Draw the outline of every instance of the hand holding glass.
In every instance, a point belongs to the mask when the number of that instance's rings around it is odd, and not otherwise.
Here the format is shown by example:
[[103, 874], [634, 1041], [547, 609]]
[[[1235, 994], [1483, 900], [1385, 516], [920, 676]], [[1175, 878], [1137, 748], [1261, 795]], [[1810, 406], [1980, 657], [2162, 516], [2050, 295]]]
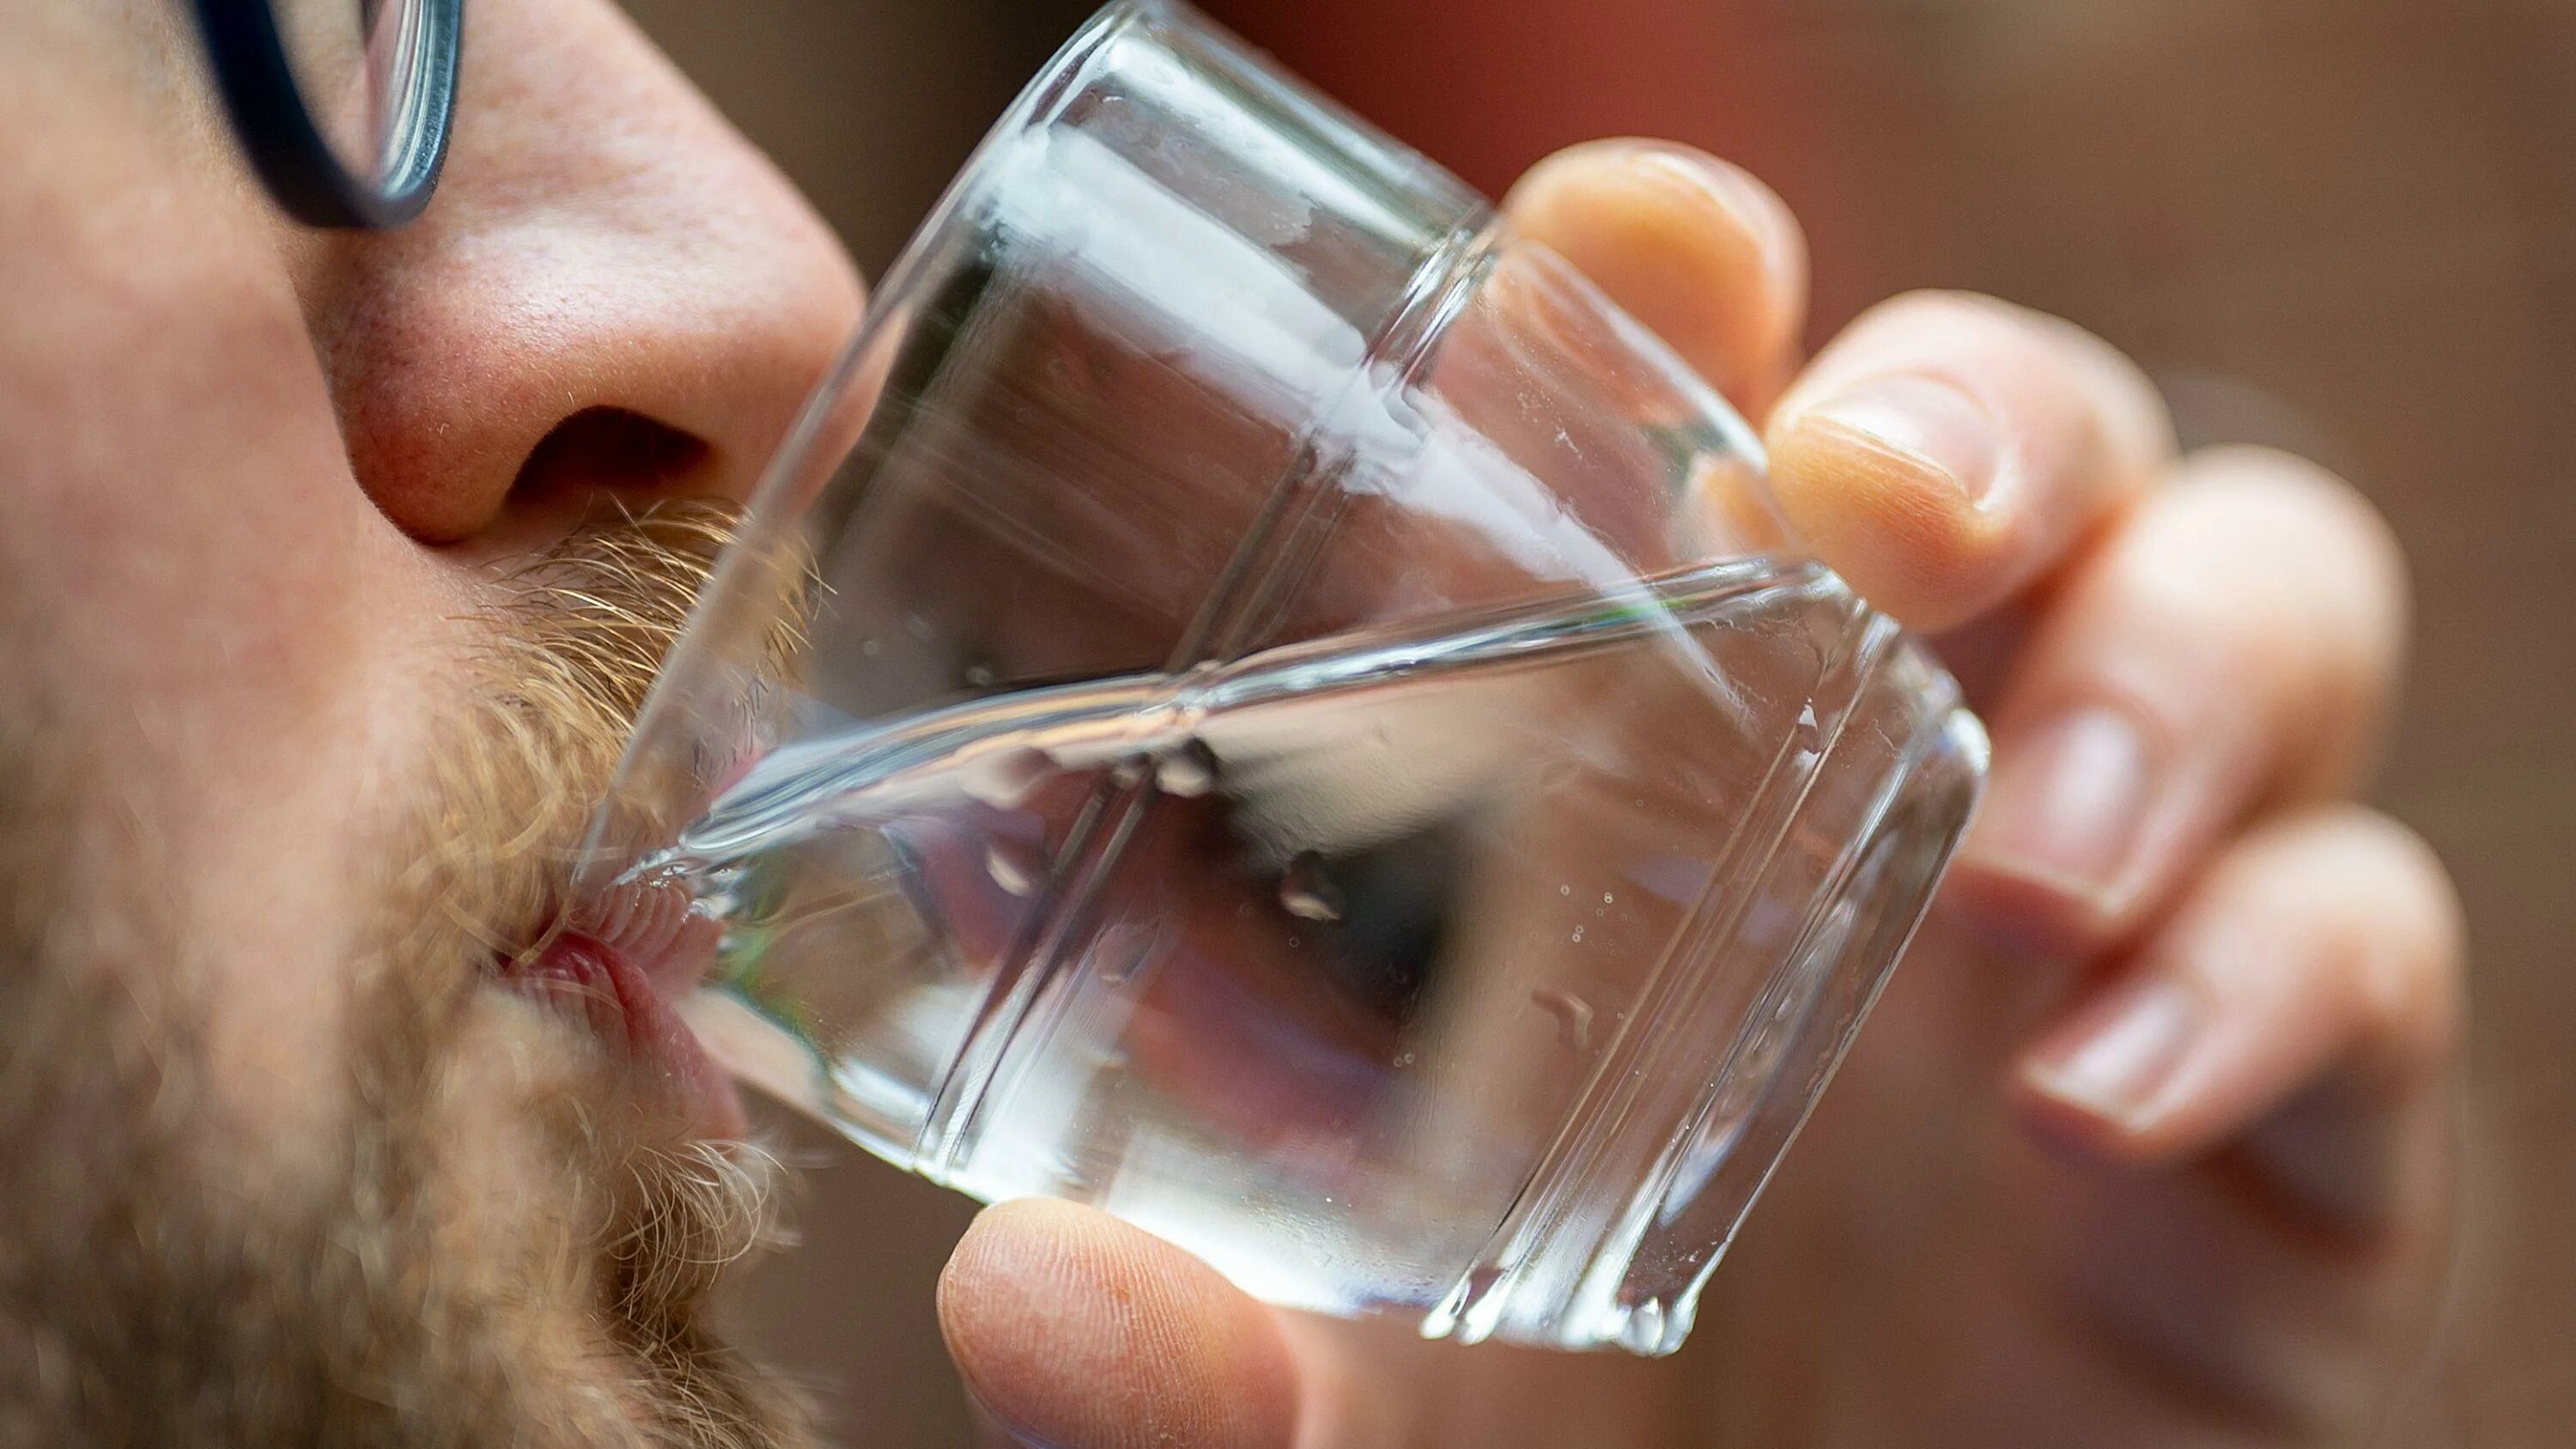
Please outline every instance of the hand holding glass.
[[1977, 793], [1983, 738], [1936, 663], [1796, 547], [1766, 500], [1755, 442], [1710, 389], [1550, 252], [1514, 238], [1481, 199], [1176, 6], [1137, 0], [1097, 17], [1013, 106], [887, 279], [859, 335], [774, 467], [653, 696], [600, 829], [590, 874], [676, 877], [726, 922], [722, 958], [691, 1019], [733, 1070], [896, 1163], [986, 1199], [1045, 1194], [1091, 1203], [1175, 1240], [1272, 1302], [1335, 1313], [1404, 1313], [1431, 1335], [1668, 1352], [1686, 1335], [1696, 1295], [1915, 927]]

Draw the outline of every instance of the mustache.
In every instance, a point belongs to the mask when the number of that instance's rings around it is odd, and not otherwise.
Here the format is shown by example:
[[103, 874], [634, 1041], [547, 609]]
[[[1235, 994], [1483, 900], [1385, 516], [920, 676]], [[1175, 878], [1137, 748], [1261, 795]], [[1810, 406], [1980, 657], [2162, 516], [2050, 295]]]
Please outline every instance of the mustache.
[[[578, 842], [607, 787], [651, 687], [739, 524], [740, 508], [728, 502], [668, 501], [596, 520], [495, 578], [495, 599], [477, 615], [471, 706], [431, 763], [434, 810], [417, 870], [436, 899], [436, 914], [505, 958], [539, 949], [566, 916]], [[783, 662], [801, 641], [801, 608], [781, 600], [775, 654]]]
[[[472, 702], [453, 745], [439, 752], [427, 846], [418, 868], [437, 905], [425, 929], [447, 932], [461, 996], [485, 963], [540, 952], [577, 912], [571, 889], [580, 844], [655, 680], [740, 524], [740, 508], [724, 502], [682, 501], [608, 514], [498, 577], [494, 602], [480, 614]], [[780, 1164], [758, 1144], [693, 1142], [652, 1145], [588, 1167], [609, 1208], [594, 1237], [613, 1332], [660, 1388], [648, 1397], [673, 1443], [717, 1445], [785, 1442], [794, 1398], [765, 1383], [703, 1323], [703, 1308], [727, 1264], [785, 1239], [775, 1212]], [[765, 653], [782, 678], [801, 643], [813, 570], [801, 563], [782, 572]]]
[[728, 502], [666, 502], [578, 530], [534, 560], [513, 569], [501, 580], [508, 595], [500, 622], [515, 646], [504, 658], [513, 666], [502, 702], [532, 715], [623, 732], [631, 725], [665, 656], [675, 642], [722, 552], [734, 536], [742, 510]]

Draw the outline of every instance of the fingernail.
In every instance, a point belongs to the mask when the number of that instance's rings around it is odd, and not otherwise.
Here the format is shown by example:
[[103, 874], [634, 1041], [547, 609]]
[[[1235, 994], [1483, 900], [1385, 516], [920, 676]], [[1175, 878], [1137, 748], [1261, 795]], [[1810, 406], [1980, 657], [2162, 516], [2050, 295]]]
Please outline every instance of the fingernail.
[[1862, 379], [1799, 409], [1797, 427], [1825, 426], [1862, 445], [1946, 477], [1972, 505], [1983, 501], [2001, 464], [2003, 446], [2000, 427], [1985, 406], [1957, 385], [1926, 374], [1897, 373]]
[[2114, 895], [2128, 870], [2152, 790], [2153, 761], [2143, 733], [2123, 711], [2099, 706], [2078, 708], [2000, 742], [1983, 816], [1976, 828], [1973, 853], [1982, 862], [2098, 899]]
[[2107, 1120], [2131, 1126], [2139, 1125], [2184, 1061], [2199, 1027], [2200, 1007], [2196, 994], [2184, 985], [2160, 974], [2134, 982], [2053, 1035], [2030, 1054], [2023, 1072], [2030, 1085], [2049, 1096]]
[[1629, 165], [1643, 173], [1671, 178], [1714, 204], [1753, 238], [1765, 264], [1777, 270], [1803, 268], [1804, 249], [1788, 207], [1768, 187], [1747, 172], [1688, 148], [1652, 141], [1633, 144], [1626, 156]]

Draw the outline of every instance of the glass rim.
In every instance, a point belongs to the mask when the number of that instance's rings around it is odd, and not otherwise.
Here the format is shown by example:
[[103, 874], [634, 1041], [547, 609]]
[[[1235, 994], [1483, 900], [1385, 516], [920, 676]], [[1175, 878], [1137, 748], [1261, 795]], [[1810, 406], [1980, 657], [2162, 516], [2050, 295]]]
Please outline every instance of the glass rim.
[[604, 889], [637, 863], [639, 853], [618, 819], [650, 732], [671, 708], [708, 631], [702, 627], [708, 614], [734, 593], [744, 570], [760, 568], [785, 531], [800, 524], [802, 513], [781, 503], [829, 427], [831, 419], [892, 325], [909, 314], [911, 301], [933, 283], [932, 268], [978, 192], [990, 181], [994, 155], [1074, 94], [1113, 40], [1142, 23], [1183, 13], [1171, 0], [1116, 0], [1086, 18], [1033, 75], [981, 136], [870, 292], [859, 320], [773, 450], [743, 505], [736, 533], [722, 548], [636, 711], [633, 728], [574, 859], [572, 886], [576, 898]]
[[[794, 530], [808, 525], [812, 500], [793, 497], [871, 367], [882, 365], [891, 330], [907, 326], [925, 293], [944, 284], [957, 233], [992, 186], [1011, 173], [997, 169], [997, 157], [1082, 95], [1119, 40], [1148, 25], [1163, 24], [1240, 43], [1216, 22], [1179, 0], [1114, 0], [1086, 18], [1031, 77], [980, 137], [870, 293], [860, 319], [777, 443], [743, 505], [734, 536], [725, 544], [636, 712], [634, 727], [574, 859], [572, 882], [576, 897], [604, 889], [664, 842], [645, 840], [657, 822], [633, 818], [639, 774], [656, 753], [666, 716], [709, 700], [685, 697], [704, 685], [695, 666], [723, 631], [709, 626], [709, 618], [741, 593], [746, 573], [772, 567]], [[1432, 295], [1423, 294], [1419, 275], [1369, 345], [1407, 351], [1406, 336], [1428, 337], [1463, 296], [1463, 269], [1426, 268], [1422, 271], [1460, 270]], [[1443, 251], [1456, 257], [1493, 251], [1508, 228], [1483, 197], [1432, 165], [1430, 169], [1479, 205], [1455, 218]], [[1711, 385], [1674, 357], [1677, 374], [1705, 393], [1705, 413], [1725, 423], [1732, 451], [1762, 466], [1761, 440]], [[1634, 345], [1669, 354], [1661, 339], [1641, 333]], [[1409, 369], [1423, 361], [1419, 355], [1401, 359]]]

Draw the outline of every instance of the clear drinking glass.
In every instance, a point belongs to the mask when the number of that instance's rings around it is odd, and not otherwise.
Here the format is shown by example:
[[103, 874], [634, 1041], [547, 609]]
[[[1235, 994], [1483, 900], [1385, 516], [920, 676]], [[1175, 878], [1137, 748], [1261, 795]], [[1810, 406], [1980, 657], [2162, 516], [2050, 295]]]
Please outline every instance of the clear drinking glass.
[[1552, 253], [1512, 235], [1482, 199], [1177, 5], [1128, 0], [1090, 21], [1007, 113], [882, 285], [866, 322], [775, 465], [654, 694], [596, 838], [589, 878], [684, 885], [724, 926], [720, 960], [690, 1017], [733, 1071], [899, 1165], [988, 1200], [1045, 1194], [1092, 1203], [1188, 1247], [1257, 1295], [1306, 1310], [1410, 1315], [1427, 1335], [1667, 1352], [1686, 1335], [1697, 1293], [1917, 924], [1979, 789], [1984, 738], [1942, 669], [1787, 537], [1765, 495], [1756, 442], [1712, 390]]

